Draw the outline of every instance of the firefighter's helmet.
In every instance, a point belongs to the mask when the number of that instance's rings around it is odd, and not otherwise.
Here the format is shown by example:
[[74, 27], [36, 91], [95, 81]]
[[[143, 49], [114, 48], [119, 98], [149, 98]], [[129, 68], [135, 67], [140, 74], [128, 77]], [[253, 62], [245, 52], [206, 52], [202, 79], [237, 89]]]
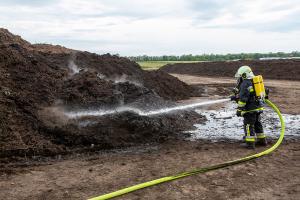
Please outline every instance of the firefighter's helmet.
[[251, 79], [254, 77], [254, 74], [249, 66], [241, 66], [238, 70], [235, 75], [236, 78]]

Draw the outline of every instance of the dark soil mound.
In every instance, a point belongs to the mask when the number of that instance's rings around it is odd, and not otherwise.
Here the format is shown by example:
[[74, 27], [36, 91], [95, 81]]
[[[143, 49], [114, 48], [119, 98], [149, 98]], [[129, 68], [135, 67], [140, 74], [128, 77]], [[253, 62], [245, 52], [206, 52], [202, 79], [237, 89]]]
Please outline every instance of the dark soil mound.
[[147, 72], [142, 70], [139, 65], [125, 58], [108, 55], [100, 55], [68, 49], [64, 47], [40, 44], [33, 45], [10, 33], [4, 29], [0, 29], [0, 157], [20, 155], [51, 155], [68, 152], [79, 148], [83, 149], [90, 148], [91, 144], [97, 149], [128, 146], [133, 144], [160, 141], [165, 139], [175, 132], [191, 126], [198, 116], [194, 113], [182, 112], [180, 116], [171, 116], [142, 117], [132, 113], [122, 113], [113, 116], [73, 119], [67, 119], [62, 110], [91, 109], [102, 107], [114, 107], [122, 105], [131, 105], [149, 108], [166, 105], [172, 105], [172, 102], [166, 100], [177, 100], [187, 98], [194, 93], [194, 89], [164, 72]]
[[214, 76], [233, 77], [239, 67], [243, 65], [248, 65], [251, 67], [255, 74], [259, 74], [263, 75], [263, 77], [271, 79], [300, 80], [300, 76], [297, 76], [297, 74], [300, 74], [300, 60], [295, 60], [284, 59], [280, 60], [257, 60], [253, 61], [245, 60], [239, 61], [217, 62], [210, 62], [188, 63], [182, 63], [167, 65], [161, 68], [160, 70], [169, 73], [187, 74], [191, 75], [210, 76]]
[[166, 73], [162, 71], [145, 71], [143, 77], [143, 79], [145, 87], [152, 89], [160, 96], [166, 99], [173, 100], [177, 100], [184, 99], [189, 96], [193, 96], [196, 95], [197, 97], [197, 94], [191, 86], [187, 87], [186, 83], [181, 82], [180, 84], [173, 84], [178, 82], [178, 79], [174, 77], [169, 75]]

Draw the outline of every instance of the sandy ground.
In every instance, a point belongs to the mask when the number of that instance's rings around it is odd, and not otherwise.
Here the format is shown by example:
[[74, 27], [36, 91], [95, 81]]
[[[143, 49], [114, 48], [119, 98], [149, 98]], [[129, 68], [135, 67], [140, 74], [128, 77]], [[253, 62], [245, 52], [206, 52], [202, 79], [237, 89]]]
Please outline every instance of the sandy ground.
[[[222, 142], [213, 143], [204, 141], [184, 141], [172, 141], [159, 145], [151, 145], [110, 152], [100, 152], [89, 155], [72, 155], [44, 161], [32, 161], [11, 163], [11, 173], [2, 173], [0, 177], [0, 199], [84, 199], [109, 192], [139, 183], [168, 175], [173, 175], [180, 172], [219, 163], [261, 151], [265, 148], [260, 147], [255, 150], [249, 150], [240, 146], [239, 142], [226, 143]], [[281, 147], [272, 154], [259, 159], [235, 166], [189, 177], [138, 191], [124, 196], [118, 199], [296, 199], [300, 199], [300, 143], [297, 139], [285, 141]], [[299, 90], [300, 82], [276, 81], [267, 81], [266, 85], [272, 87], [273, 93], [272, 100], [278, 103], [284, 113], [300, 114], [300, 108], [298, 100], [300, 96]], [[219, 95], [223, 94], [233, 81], [225, 79], [214, 79], [199, 77], [187, 77], [182, 75], [178, 78], [192, 84], [202, 86], [207, 86], [207, 95], [215, 94], [217, 89], [221, 89]], [[283, 99], [281, 91], [286, 91]]]

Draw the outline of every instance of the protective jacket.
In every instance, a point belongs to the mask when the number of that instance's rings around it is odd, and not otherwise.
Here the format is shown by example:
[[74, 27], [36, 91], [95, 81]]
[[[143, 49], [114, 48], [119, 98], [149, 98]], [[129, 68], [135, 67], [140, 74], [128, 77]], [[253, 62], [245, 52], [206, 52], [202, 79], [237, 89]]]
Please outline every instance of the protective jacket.
[[238, 90], [239, 91], [238, 96], [238, 110], [240, 110], [244, 112], [244, 113], [248, 112], [257, 111], [263, 110], [263, 103], [260, 101], [256, 99], [255, 90], [254, 92], [253, 84], [251, 79], [243, 79], [242, 83], [237, 87], [239, 87]]

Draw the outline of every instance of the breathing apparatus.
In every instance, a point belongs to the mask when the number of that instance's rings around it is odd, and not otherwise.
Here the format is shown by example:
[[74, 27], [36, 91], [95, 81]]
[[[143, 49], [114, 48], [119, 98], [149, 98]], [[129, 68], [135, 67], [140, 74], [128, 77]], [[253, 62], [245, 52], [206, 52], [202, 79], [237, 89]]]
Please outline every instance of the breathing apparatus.
[[254, 76], [252, 80], [252, 82], [253, 84], [256, 97], [258, 99], [264, 100], [266, 96], [266, 91], [264, 86], [263, 79], [261, 75], [257, 75], [259, 76]]

